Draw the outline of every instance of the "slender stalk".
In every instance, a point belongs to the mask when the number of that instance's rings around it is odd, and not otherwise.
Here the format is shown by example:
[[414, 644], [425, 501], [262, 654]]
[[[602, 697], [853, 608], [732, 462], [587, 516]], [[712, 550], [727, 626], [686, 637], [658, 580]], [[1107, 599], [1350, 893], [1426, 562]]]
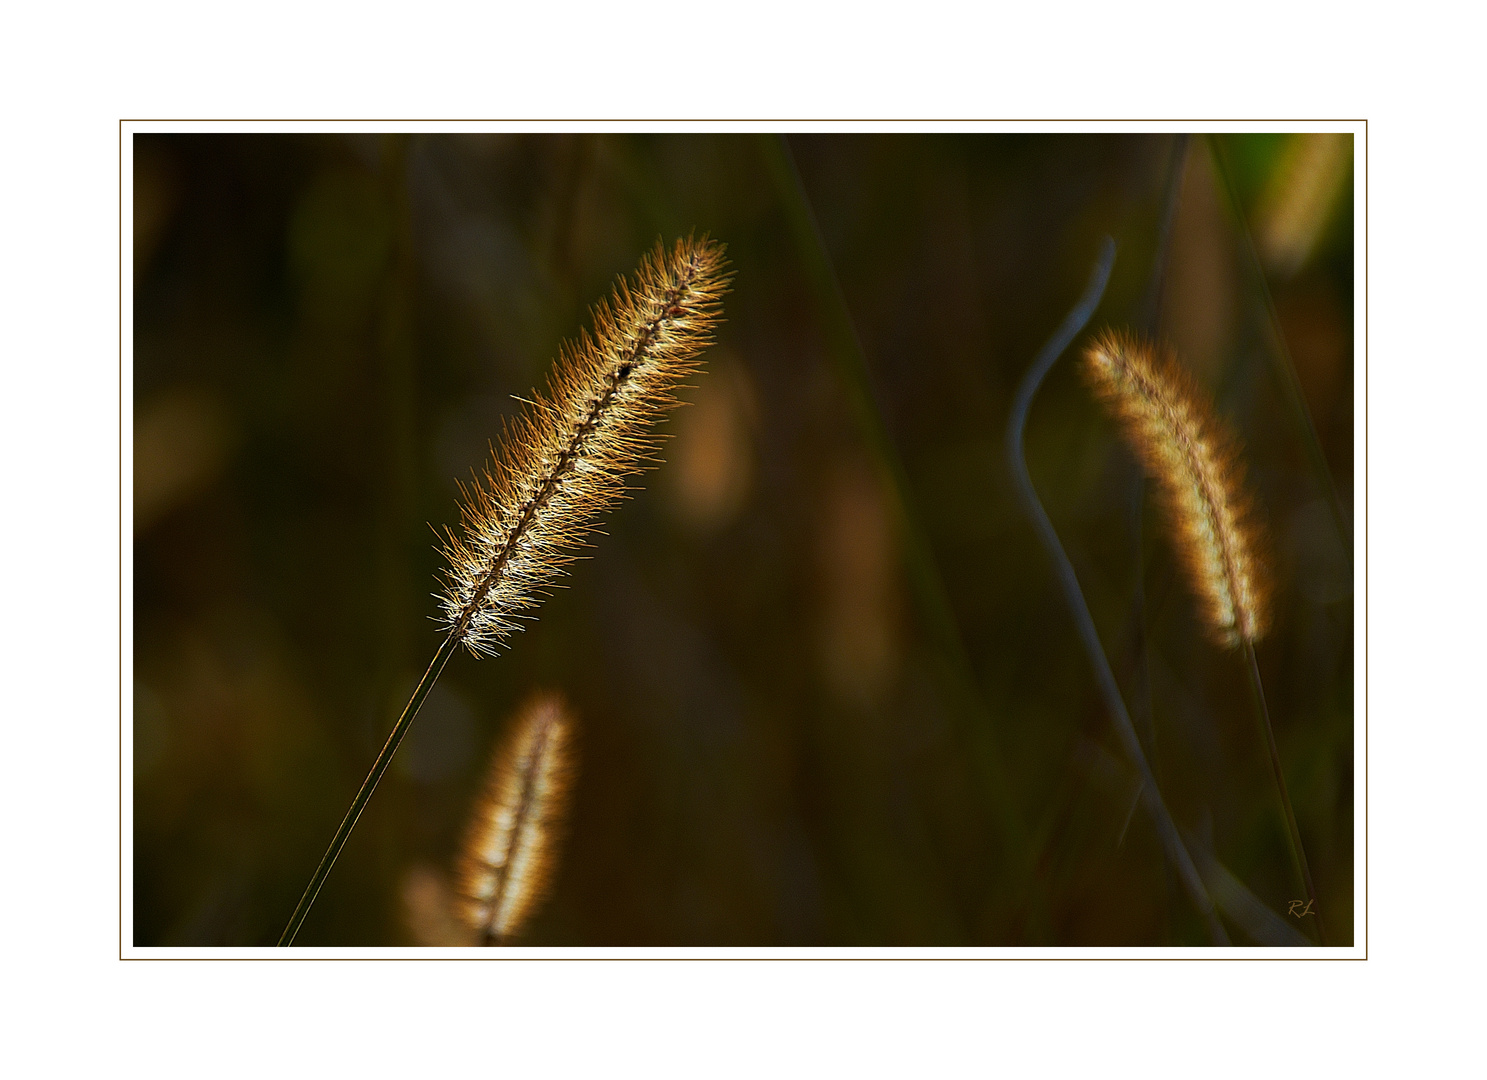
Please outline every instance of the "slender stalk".
[[816, 218], [784, 135], [764, 138], [760, 143], [778, 188], [787, 195], [792, 227], [816, 289], [826, 303], [822, 305], [833, 347], [831, 351], [859, 429], [895, 500], [908, 571], [916, 598], [939, 643], [963, 672], [970, 672], [970, 661], [954, 615], [949, 594], [934, 558], [931, 545], [911, 502], [908, 473], [891, 439], [873, 395], [866, 356]]
[[291, 945], [330, 871], [372, 794], [386, 770], [412, 722], [457, 647], [463, 627], [457, 627], [442, 642], [353, 801], [277, 944], [280, 948]]
[[1253, 641], [1244, 640], [1244, 651], [1252, 698], [1268, 751], [1272, 771], [1288, 831], [1288, 837], [1293, 861], [1315, 917], [1319, 942], [1326, 946], [1327, 940], [1323, 918], [1288, 791], [1264, 693]]
[[1035, 936], [1050, 935], [1035, 875], [1028, 831], [1014, 800], [1011, 777], [1005, 764], [993, 717], [986, 704], [930, 542], [914, 505], [907, 471], [888, 431], [874, 397], [866, 354], [815, 214], [785, 135], [760, 136], [760, 154], [778, 190], [807, 273], [817, 294], [833, 361], [857, 426], [892, 501], [909, 583], [923, 622], [957, 678], [955, 688], [965, 708], [976, 718], [970, 732], [984, 765], [989, 794], [997, 816], [998, 835], [1026, 904]]
[[[1163, 782], [1161, 759], [1157, 749], [1147, 641], [1146, 565], [1144, 547], [1144, 512], [1146, 481], [1144, 471], [1138, 470], [1135, 485], [1134, 511], [1135, 523], [1135, 567], [1134, 610], [1136, 662], [1133, 694], [1138, 730], [1150, 759], [1153, 774], [1159, 784]], [[1149, 336], [1156, 338], [1159, 329], [1176, 220], [1188, 159], [1190, 136], [1180, 132], [1174, 138], [1170, 152], [1156, 247], [1141, 310], [1141, 323]], [[1171, 937], [1172, 898], [1176, 887], [1171, 859], [1163, 850], [1164, 888], [1163, 892], [1164, 920], [1169, 942]]]
[[1116, 683], [1073, 568], [1053, 526], [1037, 496], [1023, 455], [1022, 440], [1032, 399], [1053, 364], [1086, 325], [1103, 296], [1114, 261], [1116, 244], [1107, 236], [1083, 296], [1032, 363], [1019, 388], [1007, 430], [1008, 458], [1018, 494], [1051, 560], [1101, 690], [1115, 722], [1118, 737], [1142, 780], [1142, 797], [1192, 901], [1204, 919], [1213, 943], [1229, 945], [1229, 937], [1161, 796]]
[[1219, 178], [1235, 221], [1248, 263], [1265, 306], [1267, 317], [1266, 323], [1272, 342], [1271, 355], [1283, 397], [1298, 422], [1308, 463], [1324, 495], [1351, 569], [1352, 561], [1352, 527], [1318, 436], [1288, 347], [1281, 329], [1279, 316], [1263, 265], [1244, 214], [1221, 141], [1216, 135], [1210, 135], [1208, 141]]
[[[1138, 735], [1148, 756], [1153, 776], [1158, 784], [1164, 783], [1161, 758], [1158, 751], [1147, 636], [1147, 618], [1144, 515], [1146, 480], [1143, 472], [1138, 470], [1135, 485], [1133, 512], [1134, 522], [1135, 577], [1133, 594], [1134, 654], [1132, 689], [1134, 719]], [[1164, 847], [1163, 852], [1162, 922], [1166, 936], [1162, 944], [1170, 944], [1172, 937], [1172, 918], [1176, 885], [1171, 857]], [[1141, 796], [1139, 788], [1121, 833], [1121, 842]]]
[[[1144, 472], [1138, 471], [1135, 488], [1134, 524], [1136, 553], [1134, 599], [1134, 625], [1136, 660], [1136, 718], [1143, 741], [1152, 760], [1154, 773], [1160, 780], [1160, 769], [1155, 748], [1155, 735], [1146, 644], [1145, 564], [1144, 551], [1144, 502], [1146, 482]], [[1156, 336], [1160, 320], [1166, 275], [1187, 157], [1189, 135], [1180, 134], [1175, 137], [1170, 156], [1157, 242], [1141, 312], [1141, 323], [1150, 337]]]
[[1156, 336], [1165, 288], [1166, 274], [1187, 159], [1189, 134], [1176, 135], [1173, 145], [1164, 195], [1163, 212], [1159, 226], [1157, 246], [1150, 277], [1141, 310], [1141, 323], [1149, 336]]

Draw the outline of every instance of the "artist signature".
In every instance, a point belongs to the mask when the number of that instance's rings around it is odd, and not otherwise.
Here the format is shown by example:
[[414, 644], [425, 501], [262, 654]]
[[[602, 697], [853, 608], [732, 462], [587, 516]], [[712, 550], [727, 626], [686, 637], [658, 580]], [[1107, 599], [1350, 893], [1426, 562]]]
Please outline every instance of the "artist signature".
[[1313, 900], [1294, 900], [1289, 902], [1289, 909], [1288, 913], [1298, 918], [1308, 915], [1315, 914], [1312, 909]]

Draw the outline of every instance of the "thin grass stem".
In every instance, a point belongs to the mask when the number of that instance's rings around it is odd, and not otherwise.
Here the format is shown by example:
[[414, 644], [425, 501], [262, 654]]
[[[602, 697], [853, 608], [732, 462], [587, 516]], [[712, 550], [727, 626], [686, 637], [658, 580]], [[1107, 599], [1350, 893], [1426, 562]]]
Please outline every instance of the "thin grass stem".
[[1163, 301], [1172, 240], [1185, 172], [1190, 136], [1184, 133], [1176, 135], [1173, 145], [1163, 199], [1163, 210], [1158, 232], [1156, 252], [1141, 309], [1141, 323], [1149, 335], [1156, 336]]
[[1209, 135], [1208, 141], [1219, 178], [1236, 225], [1246, 257], [1266, 310], [1266, 325], [1272, 341], [1271, 357], [1284, 400], [1298, 422], [1302, 435], [1303, 448], [1310, 468], [1322, 489], [1351, 570], [1352, 562], [1352, 528], [1315, 428], [1290, 352], [1281, 329], [1279, 316], [1263, 265], [1244, 214], [1221, 141], [1214, 135]]
[[[1135, 569], [1134, 573], [1135, 681], [1133, 692], [1138, 730], [1146, 749], [1154, 776], [1159, 784], [1163, 782], [1161, 758], [1157, 748], [1147, 640], [1146, 575], [1144, 513], [1146, 486], [1145, 472], [1138, 469], [1134, 494]], [[1180, 132], [1174, 138], [1170, 152], [1156, 247], [1141, 310], [1141, 322], [1150, 336], [1155, 337], [1159, 330], [1173, 238], [1189, 154], [1190, 135]], [[1163, 849], [1164, 874], [1164, 921], [1170, 941], [1172, 898], [1176, 887], [1171, 860]]]
[[[1138, 728], [1152, 762], [1154, 773], [1160, 781], [1160, 767], [1155, 748], [1155, 735], [1146, 642], [1145, 563], [1144, 552], [1144, 509], [1146, 482], [1144, 472], [1138, 470], [1135, 488], [1134, 525], [1136, 554], [1134, 596], [1134, 617], [1136, 686], [1135, 695]], [[1161, 315], [1167, 269], [1187, 159], [1189, 135], [1180, 134], [1175, 137], [1170, 156], [1157, 242], [1143, 302], [1141, 322], [1149, 335], [1156, 337]]]
[[1051, 560], [1103, 696], [1111, 713], [1121, 745], [1137, 769], [1142, 785], [1142, 797], [1189, 895], [1204, 920], [1213, 944], [1229, 945], [1228, 935], [1159, 791], [1114, 678], [1074, 570], [1033, 486], [1023, 451], [1023, 435], [1032, 400], [1052, 366], [1087, 324], [1105, 293], [1115, 256], [1115, 242], [1106, 236], [1084, 294], [1035, 359], [1018, 389], [1007, 431], [1007, 453], [1017, 492]]
[[785, 135], [763, 135], [759, 141], [761, 155], [779, 193], [806, 270], [819, 301], [831, 356], [855, 422], [892, 503], [910, 587], [927, 629], [956, 676], [961, 700], [974, 719], [970, 732], [985, 768], [990, 798], [997, 817], [998, 834], [1036, 937], [1051, 936], [1035, 875], [1028, 830], [1018, 810], [993, 719], [982, 694], [942, 576], [912, 498], [908, 474], [875, 402], [865, 351], [817, 219]]
[[1252, 700], [1267, 748], [1272, 771], [1288, 832], [1288, 838], [1293, 862], [1310, 904], [1310, 910], [1315, 915], [1318, 938], [1321, 944], [1327, 945], [1325, 925], [1291, 801], [1288, 792], [1268, 710], [1253, 641], [1246, 640], [1243, 645]]
[[413, 720], [459, 644], [462, 628], [457, 628], [447, 635], [439, 647], [353, 801], [277, 944], [280, 948], [291, 945], [330, 871], [375, 789], [390, 763]]

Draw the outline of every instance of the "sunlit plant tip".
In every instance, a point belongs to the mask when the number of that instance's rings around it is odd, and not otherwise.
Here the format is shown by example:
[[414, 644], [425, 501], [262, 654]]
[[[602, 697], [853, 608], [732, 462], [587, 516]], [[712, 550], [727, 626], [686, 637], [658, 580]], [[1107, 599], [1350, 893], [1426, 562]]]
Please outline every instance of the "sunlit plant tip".
[[485, 789], [472, 816], [458, 871], [461, 915], [487, 943], [507, 941], [518, 933], [545, 893], [556, 864], [560, 830], [574, 770], [573, 723], [563, 699], [553, 694], [538, 694], [520, 712], [511, 731], [494, 756]]
[[1118, 421], [1124, 435], [1160, 492], [1173, 542], [1194, 592], [1198, 595], [1203, 622], [1217, 643], [1231, 647], [1260, 640], [1267, 626], [1265, 569], [1259, 554], [1262, 539], [1252, 501], [1246, 489], [1239, 442], [1220, 421], [1202, 391], [1171, 354], [1125, 333], [1105, 332], [1086, 350], [1084, 370], [1094, 388]]

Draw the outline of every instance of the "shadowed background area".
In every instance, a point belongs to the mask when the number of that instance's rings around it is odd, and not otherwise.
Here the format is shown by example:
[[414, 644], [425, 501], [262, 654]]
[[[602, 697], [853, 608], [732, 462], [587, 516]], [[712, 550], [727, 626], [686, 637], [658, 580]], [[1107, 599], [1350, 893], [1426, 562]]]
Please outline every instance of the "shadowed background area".
[[[1015, 500], [1002, 446], [1012, 395], [1027, 365], [1082, 290], [1103, 234], [1119, 244], [1113, 280], [1091, 327], [1156, 325], [1241, 437], [1269, 541], [1276, 618], [1258, 651], [1281, 755], [1333, 944], [1353, 937], [1353, 252], [1350, 136], [835, 136], [135, 136], [134, 151], [134, 663], [131, 689], [135, 945], [272, 945], [435, 646], [436, 527], [457, 521], [457, 487], [596, 300], [658, 240], [705, 232], [726, 243], [735, 277], [718, 342], [671, 420], [666, 454], [505, 656], [449, 663], [299, 934], [299, 945], [465, 944], [450, 905], [453, 862], [492, 747], [535, 688], [561, 690], [578, 722], [578, 774], [551, 894], [518, 942], [535, 945], [1116, 945], [1205, 943], [1204, 927], [1167, 865], [1043, 552]], [[1075, 370], [1081, 340], [1050, 374], [1027, 424], [1027, 463], [1074, 566], [1154, 771], [1238, 943], [1287, 943], [1311, 925], [1287, 913], [1301, 893], [1240, 660], [1208, 643], [1137, 463]]]

